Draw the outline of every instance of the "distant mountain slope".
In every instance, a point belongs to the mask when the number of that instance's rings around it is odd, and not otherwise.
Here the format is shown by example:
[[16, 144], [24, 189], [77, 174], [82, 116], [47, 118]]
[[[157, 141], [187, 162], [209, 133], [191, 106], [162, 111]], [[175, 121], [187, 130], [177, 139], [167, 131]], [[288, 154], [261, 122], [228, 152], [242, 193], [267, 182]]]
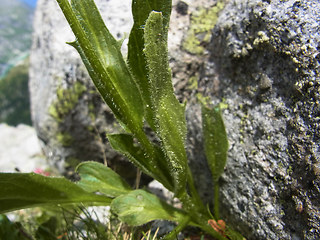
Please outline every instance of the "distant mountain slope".
[[10, 67], [15, 65], [15, 63], [26, 56], [29, 51], [31, 45], [32, 25], [32, 21], [34, 9], [30, 6], [25, 3], [18, 0], [0, 0], [0, 78], [2, 78], [6, 72], [10, 69]]

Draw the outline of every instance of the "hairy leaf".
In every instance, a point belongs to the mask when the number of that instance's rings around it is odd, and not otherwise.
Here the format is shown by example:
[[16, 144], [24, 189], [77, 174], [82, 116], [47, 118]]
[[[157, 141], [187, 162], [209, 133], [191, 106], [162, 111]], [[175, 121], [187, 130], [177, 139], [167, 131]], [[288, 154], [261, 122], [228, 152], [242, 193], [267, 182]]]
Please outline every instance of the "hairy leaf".
[[217, 182], [219, 178], [223, 172], [226, 164], [228, 147], [228, 141], [226, 132], [224, 124], [221, 113], [221, 110], [219, 106], [216, 106], [212, 109], [208, 107], [202, 102], [202, 122], [203, 128], [204, 144], [205, 152], [208, 163], [211, 170], [214, 182]]
[[146, 223], [153, 220], [160, 219], [173, 221], [177, 221], [181, 220], [185, 217], [184, 212], [171, 206], [164, 202], [154, 195], [144, 190], [135, 190], [126, 195], [120, 196], [113, 200], [111, 207], [111, 211], [117, 215], [121, 221], [133, 226], [138, 226]]
[[[154, 157], [156, 156], [158, 160], [156, 165], [150, 162], [150, 157], [138, 144], [134, 142], [132, 135], [126, 134], [111, 134], [107, 136], [113, 149], [117, 150], [124, 155], [133, 163], [138, 167], [145, 173], [150, 176], [159, 181], [166, 187], [170, 190], [172, 190], [172, 184], [170, 178], [168, 175], [168, 170], [166, 165], [162, 165], [161, 163], [165, 163], [164, 158], [160, 149], [154, 153]], [[154, 149], [157, 150], [157, 148]]]
[[76, 184], [85, 190], [89, 192], [99, 192], [104, 194], [112, 198], [116, 197], [120, 195], [125, 194], [131, 191], [131, 187], [115, 172], [106, 166], [100, 163], [94, 162], [86, 162], [79, 164], [76, 170], [80, 174], [81, 180]]
[[145, 26], [145, 47], [144, 51], [146, 58], [149, 71], [149, 77], [152, 101], [152, 108], [154, 112], [154, 120], [157, 134], [161, 140], [164, 150], [167, 155], [170, 172], [174, 180], [175, 188], [174, 192], [179, 197], [185, 190], [186, 184], [187, 162], [186, 152], [185, 150], [186, 124], [184, 112], [184, 108], [175, 97], [171, 79], [171, 72], [169, 68], [167, 48], [167, 31], [157, 26], [163, 26], [163, 18], [162, 13], [153, 11], [150, 14]]
[[85, 191], [74, 183], [64, 178], [56, 177], [47, 177], [32, 173], [0, 173], [0, 213], [26, 208], [45, 205], [60, 204], [98, 203], [101, 205], [109, 205], [111, 201], [109, 197], [98, 195]]
[[129, 130], [134, 132], [138, 129], [142, 128], [142, 121], [144, 114], [143, 104], [140, 92], [122, 56], [120, 49], [120, 45], [109, 32], [105, 25], [93, 0], [72, 0], [70, 5], [69, 0], [57, 0], [76, 37], [76, 41], [69, 44], [77, 49], [87, 69], [89, 74], [98, 90], [119, 121], [121, 121]]
[[148, 70], [146, 66], [146, 61], [145, 57], [143, 53], [144, 45], [144, 27], [147, 19], [151, 11], [155, 11], [162, 12], [164, 20], [162, 25], [157, 26], [157, 28], [162, 28], [165, 33], [168, 29], [172, 5], [172, 0], [147, 0], [149, 1], [141, 0], [133, 0], [132, 3], [132, 11], [134, 22], [133, 26], [130, 33], [128, 47], [128, 63], [133, 74], [140, 88], [145, 105], [146, 113], [146, 117], [148, 122], [150, 126], [154, 129], [153, 113], [151, 107], [151, 96], [150, 91], [151, 91], [148, 80]]

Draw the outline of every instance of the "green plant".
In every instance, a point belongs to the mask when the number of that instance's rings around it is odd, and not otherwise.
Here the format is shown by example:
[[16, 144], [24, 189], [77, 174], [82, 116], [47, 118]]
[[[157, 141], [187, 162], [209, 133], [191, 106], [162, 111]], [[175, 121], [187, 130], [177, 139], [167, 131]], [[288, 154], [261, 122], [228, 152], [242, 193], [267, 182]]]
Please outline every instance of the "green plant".
[[[127, 133], [108, 135], [108, 139], [114, 149], [125, 155], [142, 171], [160, 182], [182, 202], [182, 209], [176, 208], [164, 202], [154, 195], [143, 189], [134, 190], [117, 174], [106, 166], [95, 162], [81, 163], [76, 170], [80, 176], [80, 181], [74, 183], [62, 178], [46, 177], [34, 174], [14, 173], [0, 173], [0, 213], [17, 209], [50, 204], [65, 204], [110, 205], [111, 210], [122, 221], [133, 226], [138, 226], [157, 219], [162, 219], [177, 222], [177, 227], [170, 233], [166, 235], [165, 239], [175, 239], [176, 235], [188, 225], [198, 227], [218, 239], [242, 239], [243, 237], [228, 227], [223, 226], [224, 222], [219, 219], [218, 181], [226, 162], [228, 143], [219, 105], [211, 109], [207, 104], [202, 103], [202, 113], [205, 150], [215, 186], [214, 217], [203, 203], [198, 195], [188, 163], [185, 148], [186, 131], [185, 106], [180, 104], [174, 94], [168, 61], [167, 44], [167, 35], [171, 9], [171, 0], [132, 0], [134, 24], [129, 38], [127, 63], [123, 58], [120, 49], [122, 42], [116, 41], [105, 26], [93, 0], [70, 0], [57, 0], [76, 37], [76, 42], [68, 43], [78, 51], [97, 89]], [[157, 137], [157, 144], [150, 140], [143, 129], [148, 125]]]
[[26, 234], [24, 229], [23, 228], [20, 223], [14, 223], [9, 220], [5, 215], [0, 215], [0, 239], [15, 240], [19, 239], [23, 240], [27, 240], [30, 239], [28, 235]]
[[40, 207], [29, 209], [21, 210], [10, 216], [10, 219], [4, 215], [0, 215], [0, 239], [3, 240], [61, 240], [119, 240], [129, 240], [136, 239], [147, 240], [156, 239], [158, 230], [152, 234], [150, 229], [146, 232], [143, 230], [151, 228], [147, 225], [139, 227], [129, 227], [122, 223], [114, 216], [109, 213], [106, 207], [103, 207], [105, 215], [105, 217], [95, 211], [101, 211], [101, 208], [94, 207], [88, 208], [82, 206], [69, 208], [50, 206], [51, 207], [39, 208]]
[[28, 83], [28, 70], [29, 64], [27, 60], [24, 63], [16, 66], [10, 70], [6, 76], [2, 79], [0, 79], [0, 122], [4, 122], [10, 125], [17, 125], [21, 123], [31, 125], [30, 104], [29, 98]]

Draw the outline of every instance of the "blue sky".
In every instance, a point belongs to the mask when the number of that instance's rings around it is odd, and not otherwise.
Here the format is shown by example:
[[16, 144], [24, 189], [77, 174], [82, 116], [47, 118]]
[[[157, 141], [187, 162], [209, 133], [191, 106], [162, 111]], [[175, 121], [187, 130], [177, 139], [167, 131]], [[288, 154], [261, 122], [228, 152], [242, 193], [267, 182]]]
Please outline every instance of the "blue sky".
[[20, 0], [22, 1], [33, 7], [37, 6], [36, 5], [37, 0]]

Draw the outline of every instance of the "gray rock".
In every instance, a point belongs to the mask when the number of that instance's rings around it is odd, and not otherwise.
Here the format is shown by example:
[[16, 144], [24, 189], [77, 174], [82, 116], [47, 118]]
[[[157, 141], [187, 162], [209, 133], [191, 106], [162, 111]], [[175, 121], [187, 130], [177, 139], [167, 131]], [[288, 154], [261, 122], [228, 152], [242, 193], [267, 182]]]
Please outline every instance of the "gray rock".
[[[194, 175], [202, 196], [207, 202], [212, 200], [212, 184], [202, 147], [201, 116], [197, 96], [210, 97], [214, 104], [223, 101], [227, 106], [223, 113], [228, 133], [230, 148], [226, 170], [220, 181], [221, 215], [226, 222], [249, 239], [320, 239], [319, 187], [320, 183], [319, 156], [319, 30], [320, 18], [318, 1], [289, 0], [285, 1], [231, 0], [224, 4], [206, 0], [188, 1], [174, 1], [169, 36], [169, 51], [175, 89], [180, 101], [188, 100], [186, 115], [189, 129], [187, 150]], [[74, 39], [55, 1], [40, 0], [35, 18], [35, 31], [31, 62], [30, 84], [33, 119], [38, 135], [45, 145], [44, 149], [50, 160], [64, 170], [67, 163], [89, 160], [103, 161], [106, 155], [109, 161], [123, 159], [114, 153], [106, 143], [105, 132], [117, 131], [112, 115], [96, 93], [75, 50], [63, 43]], [[129, 1], [96, 1], [108, 26], [115, 35], [130, 31]], [[118, 3], [124, 6], [115, 10], [116, 17], [111, 14]], [[131, 173], [124, 162], [126, 174]], [[132, 169], [133, 178], [136, 172]]]
[[16, 127], [9, 126], [6, 124], [0, 124], [0, 172], [32, 172], [38, 169], [45, 170], [49, 166], [41, 150], [41, 147], [39, 142], [35, 131], [32, 127], [25, 125], [19, 125]]
[[213, 31], [212, 40], [209, 47], [210, 59], [205, 65], [199, 83], [199, 88], [205, 96], [210, 96], [214, 102], [224, 101], [229, 107], [223, 112], [228, 133], [230, 145], [228, 164], [221, 180], [221, 209], [223, 218], [242, 233], [249, 239], [320, 239], [320, 184], [319, 159], [320, 155], [319, 144], [320, 131], [319, 126], [319, 53], [320, 39], [319, 35], [320, 13], [319, 1], [263, 1], [251, 0], [247, 1], [233, 0], [228, 2], [223, 10]]

